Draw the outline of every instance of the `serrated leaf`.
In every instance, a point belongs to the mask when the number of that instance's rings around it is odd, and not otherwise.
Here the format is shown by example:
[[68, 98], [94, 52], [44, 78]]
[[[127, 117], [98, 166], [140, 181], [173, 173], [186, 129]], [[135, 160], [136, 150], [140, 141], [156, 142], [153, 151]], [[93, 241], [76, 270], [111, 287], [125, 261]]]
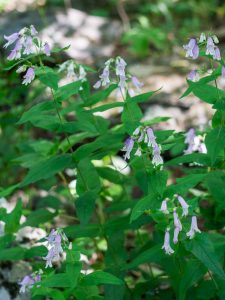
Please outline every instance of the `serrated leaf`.
[[100, 285], [105, 284], [120, 285], [124, 282], [115, 276], [109, 273], [101, 271], [97, 271], [95, 272], [94, 272], [85, 276], [80, 283], [82, 287], [83, 286]]

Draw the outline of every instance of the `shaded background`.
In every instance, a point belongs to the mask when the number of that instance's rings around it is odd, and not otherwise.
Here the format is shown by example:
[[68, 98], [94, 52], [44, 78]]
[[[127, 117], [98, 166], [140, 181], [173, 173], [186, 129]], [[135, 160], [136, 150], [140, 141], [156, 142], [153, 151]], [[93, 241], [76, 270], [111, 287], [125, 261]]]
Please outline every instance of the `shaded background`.
[[[143, 1], [132, 0], [128, 1], [116, 0], [86, 0], [80, 1], [64, 0], [0, 0], [0, 41], [3, 46], [3, 34], [7, 35], [33, 23], [46, 41], [53, 46], [63, 47], [70, 45], [69, 49], [59, 56], [55, 56], [49, 61], [50, 65], [58, 64], [69, 58], [75, 59], [79, 63], [89, 64], [97, 70], [110, 57], [119, 55], [125, 58], [128, 63], [129, 70], [144, 82], [144, 90], [148, 91], [162, 88], [161, 93], [151, 99], [149, 103], [145, 103], [142, 107], [145, 113], [145, 119], [161, 116], [170, 116], [170, 120], [161, 124], [161, 128], [180, 130], [185, 130], [190, 127], [202, 128], [207, 125], [212, 112], [209, 106], [190, 96], [182, 100], [178, 99], [186, 87], [186, 74], [195, 67], [195, 62], [186, 59], [182, 46], [192, 36], [198, 37], [202, 31], [215, 33], [219, 37], [222, 56], [224, 52], [225, 32], [225, 1], [207, 0], [180, 0]], [[34, 141], [49, 134], [49, 140], [54, 138], [51, 134], [37, 128], [33, 128], [26, 125], [26, 130], [16, 125], [16, 123], [23, 112], [42, 97], [38, 86], [26, 87], [21, 85], [21, 80], [14, 70], [4, 72], [5, 59], [7, 55], [1, 46], [0, 67], [0, 166], [1, 170], [0, 177], [1, 187], [6, 187], [20, 181], [24, 176], [24, 170], [20, 167], [26, 167], [26, 160], [22, 160], [20, 156], [28, 146], [26, 141], [32, 137]], [[15, 263], [10, 270], [2, 269], [0, 273], [0, 282], [12, 289], [13, 285], [21, 276], [21, 272], [27, 272], [27, 266]], [[28, 201], [27, 196], [21, 191], [8, 202], [1, 198], [0, 205], [10, 211], [16, 201], [18, 196], [22, 196], [24, 202]], [[112, 118], [117, 122], [119, 111], [115, 109], [102, 114], [108, 118]], [[37, 240], [44, 234], [37, 231], [27, 233], [30, 239]], [[8, 300], [4, 290], [0, 287], [0, 299]], [[97, 78], [97, 74], [90, 74], [90, 80], [94, 83]], [[222, 80], [219, 85], [224, 88], [225, 84]], [[32, 188], [28, 195], [32, 198]]]

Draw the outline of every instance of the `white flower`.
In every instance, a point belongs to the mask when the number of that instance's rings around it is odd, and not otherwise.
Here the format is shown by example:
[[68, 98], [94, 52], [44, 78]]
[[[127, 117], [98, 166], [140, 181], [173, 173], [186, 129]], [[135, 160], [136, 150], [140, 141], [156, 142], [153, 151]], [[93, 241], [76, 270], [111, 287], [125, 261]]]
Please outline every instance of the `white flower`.
[[182, 216], [187, 216], [188, 214], [188, 210], [189, 206], [186, 202], [180, 195], [176, 195], [179, 202], [182, 207], [183, 211]]
[[206, 37], [205, 33], [201, 33], [199, 41], [201, 43], [205, 41], [206, 41]]
[[197, 218], [196, 216], [192, 216], [191, 225], [190, 231], [186, 233], [187, 237], [189, 237], [191, 239], [193, 238], [196, 232], [201, 233], [201, 232], [198, 227], [197, 222]]
[[167, 198], [162, 201], [160, 211], [165, 214], [169, 214], [169, 212], [167, 208], [167, 203], [169, 199]]
[[142, 152], [140, 147], [138, 147], [138, 149], [136, 151], [134, 155], [137, 156], [141, 156]]
[[170, 255], [174, 253], [174, 250], [171, 248], [170, 243], [170, 237], [169, 228], [167, 228], [165, 234], [164, 241], [164, 245], [163, 243], [162, 249], [164, 249], [166, 254]]

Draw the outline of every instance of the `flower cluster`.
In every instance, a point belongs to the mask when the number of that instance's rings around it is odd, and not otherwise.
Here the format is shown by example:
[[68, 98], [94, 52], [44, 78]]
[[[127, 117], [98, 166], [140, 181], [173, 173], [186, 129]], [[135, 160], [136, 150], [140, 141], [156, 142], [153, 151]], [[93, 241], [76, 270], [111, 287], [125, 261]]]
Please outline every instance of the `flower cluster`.
[[203, 153], [207, 153], [207, 151], [205, 143], [204, 144], [203, 139], [201, 136], [197, 136], [195, 132], [195, 129], [192, 128], [191, 127], [185, 135], [185, 144], [187, 144], [188, 148], [183, 152], [186, 154], [190, 154], [197, 151], [198, 152]]
[[42, 271], [40, 271], [35, 273], [34, 273], [30, 275], [26, 275], [19, 284], [21, 286], [19, 292], [21, 293], [25, 293], [25, 292], [33, 287], [33, 285], [41, 281], [41, 275]]
[[[181, 221], [177, 212], [177, 208], [175, 206], [173, 209], [173, 222], [174, 226], [173, 243], [177, 245], [178, 241], [179, 234], [182, 230], [182, 225]], [[170, 244], [170, 228], [168, 227], [167, 226], [164, 239], [164, 243], [162, 247], [165, 250], [166, 254], [173, 254], [174, 252]], [[196, 232], [200, 233], [201, 232], [198, 227], [197, 224], [197, 218], [196, 216], [192, 216], [190, 230], [185, 235], [191, 239], [193, 238]], [[175, 195], [182, 209], [182, 217], [184, 217], [188, 216], [189, 205], [188, 204], [180, 195]], [[167, 204], [169, 200], [167, 197], [164, 201], [163, 199], [161, 206], [160, 211], [165, 214], [169, 214], [169, 210], [168, 209]]]
[[[193, 59], [197, 59], [199, 55], [200, 49], [205, 47], [204, 51], [206, 55], [210, 55], [215, 61], [221, 61], [221, 55], [219, 47], [216, 45], [220, 42], [219, 41], [216, 35], [208, 36], [208, 37], [203, 33], [202, 32], [199, 39], [191, 38], [188, 43], [182, 47], [186, 50], [186, 57], [189, 57]], [[198, 81], [200, 77], [198, 72], [197, 70], [193, 70], [188, 74], [187, 79], [194, 82]], [[223, 65], [222, 67], [221, 74], [224, 79], [225, 77], [225, 68]]]
[[44, 260], [46, 260], [46, 268], [48, 267], [52, 267], [52, 263], [60, 260], [60, 256], [63, 252], [62, 242], [64, 242], [64, 244], [68, 242], [68, 240], [66, 236], [61, 229], [52, 229], [51, 233], [49, 235], [46, 239], [48, 243], [47, 242], [48, 253], [46, 257], [44, 257]]
[[50, 48], [48, 43], [46, 42], [43, 44], [38, 37], [38, 33], [34, 26], [32, 24], [29, 28], [25, 27], [18, 32], [16, 32], [8, 36], [4, 36], [5, 40], [7, 41], [5, 45], [4, 44], [4, 48], [7, 48], [15, 43], [14, 47], [7, 58], [9, 60], [15, 60], [20, 59], [23, 55], [27, 55], [39, 53], [43, 53], [49, 57], [51, 53]]
[[58, 73], [65, 72], [66, 72], [66, 75], [67, 79], [72, 80], [70, 81], [86, 80], [86, 74], [87, 74], [83, 66], [81, 65], [79, 65], [72, 60], [68, 60], [63, 63], [59, 65]]
[[137, 148], [134, 155], [139, 156], [141, 156], [142, 152], [142, 146], [141, 148], [142, 143], [147, 144], [148, 148], [152, 149], [151, 150], [152, 156], [152, 164], [155, 166], [162, 165], [163, 163], [163, 159], [161, 156], [161, 150], [160, 145], [156, 142], [156, 138], [154, 134], [154, 131], [149, 127], [145, 128], [140, 126], [134, 131], [132, 136], [126, 139], [125, 144], [122, 150], [123, 151], [125, 151], [124, 158], [125, 160], [130, 158], [131, 151], [133, 150], [135, 143], [137, 144]]
[[[51, 55], [50, 45], [47, 42], [43, 43], [38, 37], [38, 32], [32, 24], [29, 28], [25, 27], [18, 32], [16, 32], [8, 36], [4, 36], [5, 40], [7, 41], [4, 46], [5, 49], [14, 44], [15, 44], [14, 48], [11, 51], [7, 58], [9, 60], [16, 60], [20, 59], [24, 55], [39, 54], [43, 53], [47, 56]], [[27, 65], [22, 65], [17, 69], [16, 73], [21, 73], [26, 72], [24, 76], [23, 75], [23, 80], [22, 84], [28, 85], [34, 80], [35, 76], [35, 69], [30, 63]]]
[[[131, 97], [140, 92], [143, 85], [137, 78], [137, 77], [130, 75], [126, 70], [127, 62], [126, 64], [125, 60], [121, 57], [114, 58], [116, 59], [111, 58], [105, 62], [103, 70], [100, 76], [99, 77], [100, 79], [95, 83], [94, 88], [97, 89], [101, 87], [102, 86], [106, 86], [111, 83], [117, 83], [120, 90], [121, 90], [122, 94], [127, 92], [128, 90], [128, 92]], [[129, 86], [129, 82], [131, 82], [132, 86], [130, 88]]]

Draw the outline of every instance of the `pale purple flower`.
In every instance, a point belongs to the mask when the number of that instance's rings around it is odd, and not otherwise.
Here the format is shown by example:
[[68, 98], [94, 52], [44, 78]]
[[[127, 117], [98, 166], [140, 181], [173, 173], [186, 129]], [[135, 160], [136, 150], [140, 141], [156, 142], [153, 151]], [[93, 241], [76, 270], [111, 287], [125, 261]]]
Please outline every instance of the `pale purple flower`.
[[126, 139], [125, 144], [122, 150], [123, 151], [125, 151], [126, 152], [124, 156], [125, 161], [126, 159], [130, 159], [130, 154], [133, 148], [134, 144], [134, 140], [130, 137]]
[[215, 60], [219, 60], [217, 61], [221, 60], [221, 56], [220, 51], [218, 47], [215, 47], [215, 52], [214, 50], [213, 59]]
[[188, 147], [185, 151], [184, 149], [184, 154], [190, 154], [196, 151], [200, 152], [201, 153], [207, 153], [207, 150], [205, 145], [201, 140], [199, 136], [196, 136], [195, 131], [192, 127], [186, 134], [185, 141], [184, 141], [188, 146]]
[[199, 74], [197, 70], [193, 70], [188, 74], [187, 79], [194, 82], [200, 81], [199, 80]]
[[45, 257], [42, 259], [46, 260], [46, 264], [45, 268], [52, 267], [52, 262], [59, 260], [60, 256], [59, 257], [59, 252], [57, 252], [57, 251], [53, 246], [49, 251], [46, 257]]
[[161, 204], [160, 211], [165, 214], [169, 214], [168, 208], [167, 207], [167, 203], [169, 199], [167, 198], [163, 200]]
[[156, 143], [156, 138], [152, 129], [153, 128], [148, 127], [146, 131], [147, 132], [148, 142], [148, 146], [152, 146], [153, 147]]
[[140, 126], [138, 127], [134, 130], [133, 135], [139, 135], [140, 131], [141, 126], [140, 128]]
[[16, 41], [17, 41], [19, 37], [19, 33], [16, 32], [8, 36], [4, 35], [4, 39], [8, 40], [7, 41], [6, 45], [5, 43], [3, 47], [6, 48], [8, 47]]
[[174, 250], [171, 248], [170, 243], [170, 237], [169, 228], [167, 228], [165, 234], [164, 241], [164, 245], [163, 243], [162, 249], [164, 249], [166, 254], [170, 255], [174, 253]]
[[9, 60], [15, 60], [20, 58], [21, 57], [21, 53], [22, 45], [19, 39], [16, 44], [14, 49], [12, 50], [11, 51], [8, 57], [6, 58]]
[[206, 37], [205, 33], [201, 33], [199, 41], [201, 43], [205, 41], [206, 41]]
[[33, 69], [33, 67], [29, 67], [26, 73], [23, 78], [24, 78], [23, 82], [21, 83], [26, 85], [31, 83], [31, 81], [33, 81], [35, 77], [34, 67]]
[[44, 44], [43, 51], [44, 52], [46, 56], [50, 56], [51, 54], [51, 52], [49, 44], [47, 42]]
[[206, 50], [206, 55], [214, 55], [215, 51], [215, 45], [213, 40], [212, 37], [208, 37], [207, 41]]
[[186, 235], [191, 239], [193, 238], [196, 232], [201, 233], [201, 232], [198, 227], [197, 222], [197, 218], [196, 216], [192, 216], [191, 225], [191, 227], [189, 233], [188, 231]]
[[159, 144], [155, 144], [153, 147], [153, 153], [152, 164], [156, 166], [164, 164], [163, 163], [163, 159], [160, 154], [160, 147], [157, 145]]
[[224, 79], [225, 77], [225, 67], [223, 65], [222, 67], [221, 74]]
[[130, 97], [134, 97], [136, 94], [132, 88], [129, 88], [128, 91]]
[[196, 39], [192, 38], [187, 45], [184, 45], [183, 47], [186, 51], [186, 57], [191, 57], [192, 59], [196, 59], [198, 57], [199, 53], [199, 49]]
[[199, 148], [198, 149], [200, 153], [202, 153], [206, 154], [207, 153], [207, 149], [205, 143], [200, 143]]
[[70, 61], [67, 67], [67, 78], [74, 80], [74, 81], [78, 79], [77, 76], [74, 71], [74, 65], [73, 61]]
[[140, 135], [138, 139], [138, 141], [139, 143], [143, 141], [145, 137], [145, 134], [143, 130], [142, 130]]
[[138, 91], [140, 91], [144, 84], [139, 81], [137, 77], [133, 76], [132, 75], [131, 79], [134, 86]]
[[45, 239], [49, 242], [47, 243], [52, 246], [53, 245], [54, 245], [55, 238], [57, 234], [57, 231], [54, 229], [52, 229], [49, 235], [49, 237], [48, 235]]
[[23, 54], [26, 55], [32, 54], [34, 52], [33, 47], [33, 42], [32, 37], [28, 36], [25, 38], [24, 44], [23, 42], [24, 49]]
[[32, 288], [34, 284], [41, 281], [41, 276], [39, 275], [35, 275], [31, 274], [33, 275], [26, 275], [23, 279], [19, 284], [21, 286], [19, 292], [21, 293], [25, 293], [27, 289], [28, 289]]
[[31, 34], [32, 36], [36, 36], [38, 33], [38, 32], [34, 26], [32, 24], [30, 27]]
[[118, 86], [123, 90], [125, 89], [126, 85], [126, 78], [127, 80], [126, 76], [124, 76], [120, 75], [119, 78], [119, 82]]
[[176, 209], [174, 209], [173, 212], [174, 223], [174, 227], [179, 229], [180, 232], [182, 229], [182, 225], [180, 220], [176, 211]]
[[98, 80], [94, 85], [93, 87], [96, 89], [100, 88], [101, 84], [101, 80]]
[[174, 244], [178, 243], [178, 238], [180, 231], [181, 230], [177, 227], [175, 227], [174, 230], [173, 242]]
[[121, 57], [118, 57], [116, 60], [116, 75], [119, 76], [126, 77], [125, 74], [125, 68], [127, 64], [126, 63]]
[[98, 77], [100, 77], [102, 86], [105, 86], [110, 83], [109, 74], [109, 65], [106, 65], [105, 68], [104, 67], [102, 74]]
[[182, 216], [187, 216], [188, 214], [188, 210], [189, 206], [183, 198], [179, 195], [177, 195], [177, 198], [181, 206], [183, 211]]

